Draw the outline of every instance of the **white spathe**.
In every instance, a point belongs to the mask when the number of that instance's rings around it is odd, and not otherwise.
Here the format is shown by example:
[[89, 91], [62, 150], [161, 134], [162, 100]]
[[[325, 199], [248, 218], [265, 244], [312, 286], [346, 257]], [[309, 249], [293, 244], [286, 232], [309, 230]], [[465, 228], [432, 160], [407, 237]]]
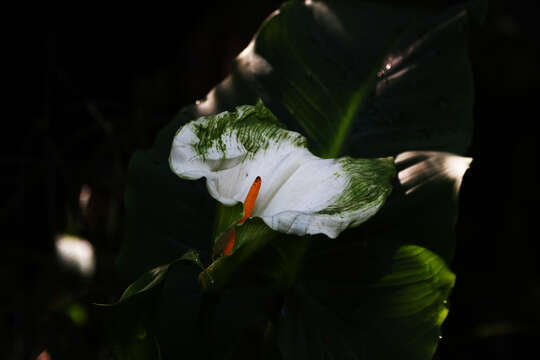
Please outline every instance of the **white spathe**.
[[[374, 161], [378, 164], [365, 167], [368, 172], [377, 166], [387, 169], [379, 178], [374, 174], [357, 174], [350, 171], [345, 164], [357, 161], [351, 158], [331, 159], [321, 159], [312, 154], [305, 146], [305, 140], [300, 134], [282, 129], [272, 122], [245, 120], [246, 113], [256, 107], [238, 107], [236, 113], [224, 113], [211, 117], [202, 117], [183, 126], [174, 137], [170, 158], [171, 169], [180, 177], [193, 180], [205, 177], [209, 194], [222, 204], [230, 206], [243, 201], [257, 176], [261, 177], [262, 183], [251, 217], [260, 217], [270, 228], [283, 233], [301, 235], [322, 233], [334, 239], [347, 227], [360, 224], [378, 211], [390, 190], [388, 168], [391, 164], [392, 159], [357, 160], [362, 161]], [[368, 194], [364, 199], [354, 199], [355, 194]], [[363, 186], [365, 191], [355, 191], [355, 187]], [[359, 180], [367, 183], [358, 184]]]

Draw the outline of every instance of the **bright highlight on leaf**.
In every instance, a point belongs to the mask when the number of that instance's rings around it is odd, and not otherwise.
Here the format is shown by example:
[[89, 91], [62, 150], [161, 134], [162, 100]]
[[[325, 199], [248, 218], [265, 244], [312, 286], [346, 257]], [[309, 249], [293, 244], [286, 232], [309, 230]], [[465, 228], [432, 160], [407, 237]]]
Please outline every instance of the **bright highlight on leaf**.
[[[357, 159], [346, 157], [335, 159], [322, 159], [312, 154], [306, 146], [307, 140], [298, 133], [283, 129], [282, 125], [260, 101], [254, 106], [246, 105], [237, 107], [235, 112], [225, 112], [212, 116], [202, 117], [181, 127], [174, 138], [169, 160], [171, 168], [181, 178], [193, 180], [205, 177], [209, 194], [225, 206], [232, 206], [244, 200], [245, 214], [243, 222], [249, 217], [259, 217], [271, 228], [279, 232], [301, 236], [309, 234], [324, 234], [331, 238], [335, 238], [348, 227], [357, 225], [365, 221], [378, 211], [391, 191], [391, 181], [394, 176], [393, 158]], [[265, 187], [259, 191], [261, 183], [252, 180], [255, 175], [265, 179]], [[251, 191], [259, 193], [252, 196]]]

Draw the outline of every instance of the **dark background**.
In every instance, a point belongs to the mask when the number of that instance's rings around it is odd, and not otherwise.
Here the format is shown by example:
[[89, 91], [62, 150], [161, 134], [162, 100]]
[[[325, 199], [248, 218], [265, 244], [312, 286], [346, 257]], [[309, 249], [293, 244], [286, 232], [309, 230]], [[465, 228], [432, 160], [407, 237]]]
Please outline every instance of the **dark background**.
[[[0, 358], [33, 359], [46, 348], [54, 359], [107, 359], [109, 355], [89, 302], [111, 303], [122, 293], [114, 274], [114, 262], [122, 237], [123, 192], [127, 165], [133, 150], [150, 146], [157, 131], [182, 107], [201, 98], [230, 72], [232, 60], [247, 44], [263, 20], [282, 2], [268, 0], [253, 2], [243, 0], [232, 3], [209, 1], [196, 3], [194, 8], [163, 15], [167, 11], [135, 17], [126, 9], [116, 16], [104, 10], [94, 16], [83, 10], [73, 11], [69, 17], [49, 16], [22, 17], [8, 35], [12, 49], [3, 56], [14, 63], [4, 70], [15, 79], [13, 87], [9, 87], [15, 112], [3, 119], [0, 223], [4, 231], [0, 273], [3, 284], [0, 300]], [[540, 248], [535, 223], [538, 219], [536, 106], [538, 102], [539, 44], [534, 35], [538, 16], [533, 2], [519, 2], [511, 6], [502, 1], [491, 1], [484, 26], [471, 28], [470, 55], [475, 79], [474, 138], [467, 155], [475, 159], [463, 182], [457, 232], [457, 252], [451, 267], [458, 277], [451, 299], [451, 311], [443, 327], [443, 338], [436, 355], [439, 359], [471, 359], [480, 357], [510, 359], [535, 351], [540, 333]], [[98, 264], [94, 278], [85, 281], [59, 265], [54, 252], [54, 235], [66, 231], [78, 232], [92, 242], [96, 249]], [[77, 326], [65, 310], [78, 303], [87, 314], [87, 319]], [[86, 211], [79, 208], [79, 192], [84, 183], [93, 191]]]

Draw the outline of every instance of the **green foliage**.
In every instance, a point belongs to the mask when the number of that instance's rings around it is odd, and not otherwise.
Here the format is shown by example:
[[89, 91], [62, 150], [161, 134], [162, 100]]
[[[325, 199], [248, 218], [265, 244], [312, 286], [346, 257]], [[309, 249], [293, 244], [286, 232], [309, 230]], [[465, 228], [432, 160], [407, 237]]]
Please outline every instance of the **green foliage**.
[[[444, 166], [447, 156], [422, 153], [396, 165], [398, 172], [421, 164], [412, 181], [405, 184], [395, 177], [391, 196], [381, 211], [362, 226], [346, 231], [334, 241], [322, 236], [301, 238], [275, 234], [255, 219], [238, 228], [234, 255], [211, 262], [221, 235], [238, 219], [241, 209], [217, 209], [201, 181], [181, 181], [169, 170], [168, 159], [173, 136], [181, 124], [261, 99], [287, 128], [306, 135], [310, 149], [320, 156], [384, 157], [410, 150], [431, 150], [464, 153], [471, 138], [472, 80], [466, 45], [468, 12], [465, 7], [441, 8], [349, 2], [305, 3], [291, 1], [263, 23], [252, 44], [236, 59], [231, 76], [211, 91], [203, 103], [185, 108], [160, 132], [152, 149], [135, 153], [130, 163], [126, 199], [126, 237], [118, 263], [119, 273], [127, 284], [139, 277], [126, 291], [119, 304], [105, 309], [118, 319], [110, 329], [116, 336], [117, 358], [158, 359], [160, 347], [165, 359], [187, 358], [366, 359], [430, 359], [436, 348], [442, 323], [448, 311], [446, 301], [455, 279], [448, 266], [453, 254], [453, 228], [457, 212], [456, 182]], [[170, 262], [190, 248], [198, 249], [207, 268], [203, 273], [189, 261]]]
[[[193, 264], [200, 271], [203, 267], [196, 251], [191, 250], [171, 263], [159, 266], [144, 273], [127, 288], [117, 303], [108, 305], [104, 304], [96, 304], [102, 310], [102, 315], [107, 325], [107, 331], [112, 344], [113, 353], [118, 360], [147, 359], [161, 359], [160, 347], [156, 337], [156, 326], [157, 309], [163, 285], [171, 270], [175, 268], [188, 274], [193, 274]], [[189, 332], [193, 331], [194, 326], [184, 329]]]
[[[440, 327], [448, 312], [447, 298], [454, 283], [454, 276], [441, 258], [424, 248], [412, 245], [403, 245], [398, 242], [388, 241], [384, 242], [354, 242], [309, 256], [301, 278], [286, 298], [283, 314], [278, 323], [278, 341], [284, 359], [308, 359], [345, 358], [362, 359], [379, 358], [428, 359], [432, 357], [441, 332]], [[326, 267], [321, 267], [320, 263], [326, 263]]]

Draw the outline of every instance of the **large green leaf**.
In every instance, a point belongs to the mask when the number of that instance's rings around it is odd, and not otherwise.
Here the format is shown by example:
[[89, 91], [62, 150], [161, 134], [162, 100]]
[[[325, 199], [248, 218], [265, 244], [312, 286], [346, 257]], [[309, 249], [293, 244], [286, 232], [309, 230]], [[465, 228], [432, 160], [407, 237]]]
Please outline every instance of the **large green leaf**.
[[[448, 313], [447, 298], [454, 283], [454, 275], [450, 272], [442, 259], [425, 248], [413, 245], [403, 245], [398, 242], [371, 242], [367, 241], [344, 245], [331, 251], [319, 252], [309, 258], [302, 278], [287, 297], [279, 323], [279, 343], [284, 359], [395, 359], [428, 359], [432, 357], [440, 335], [440, 326]], [[321, 261], [331, 266], [320, 267]]]
[[403, 151], [428, 149], [460, 153], [465, 152], [471, 137], [473, 95], [472, 78], [466, 45], [467, 11], [463, 6], [445, 10], [355, 2], [312, 2], [308, 4], [293, 1], [286, 4], [263, 24], [253, 41], [236, 59], [232, 75], [211, 91], [206, 99], [196, 107], [199, 114], [208, 114], [232, 109], [236, 104], [253, 103], [259, 96], [275, 115], [290, 128], [304, 133], [311, 141], [311, 147], [317, 154], [332, 157], [344, 152], [358, 157], [393, 156]]
[[[321, 156], [350, 155], [356, 157], [395, 156], [398, 173], [392, 193], [382, 211], [362, 226], [345, 232], [333, 242], [321, 236], [311, 238], [306, 264], [296, 284], [292, 285], [300, 263], [296, 255], [304, 253], [279, 241], [268, 241], [251, 260], [239, 265], [230, 259], [235, 277], [251, 279], [257, 290], [240, 282], [212, 301], [214, 329], [213, 357], [232, 356], [247, 346], [243, 329], [251, 328], [253, 322], [274, 324], [282, 358], [311, 359], [326, 353], [332, 358], [404, 358], [429, 359], [433, 354], [447, 308], [444, 302], [453, 284], [453, 276], [448, 269], [454, 248], [453, 229], [457, 213], [457, 190], [464, 170], [453, 171], [453, 155], [419, 150], [464, 153], [470, 140], [472, 120], [472, 79], [466, 44], [469, 15], [466, 6], [444, 7], [392, 6], [385, 3], [294, 1], [285, 4], [268, 18], [247, 48], [235, 60], [232, 74], [212, 90], [203, 101], [182, 110], [174, 120], [160, 132], [152, 149], [135, 153], [130, 163], [126, 196], [126, 237], [118, 263], [121, 277], [128, 283], [149, 269], [171, 261], [180, 253], [196, 247], [206, 261], [210, 258], [215, 236], [212, 232], [215, 206], [202, 181], [180, 181], [168, 168], [168, 158], [173, 137], [181, 125], [200, 116], [214, 114], [245, 104], [255, 104], [259, 97], [289, 129], [301, 132], [308, 138], [310, 149]], [[183, 356], [175, 334], [190, 326], [185, 314], [208, 304], [197, 294], [187, 306], [178, 306], [185, 294], [199, 291], [195, 284], [187, 285], [180, 275], [176, 282], [171, 276], [164, 284], [163, 298], [160, 303], [159, 340], [167, 349], [165, 358]], [[286, 286], [293, 286], [277, 321], [263, 299], [279, 297]], [[411, 169], [407, 182], [398, 174]], [[417, 151], [400, 157], [400, 152]]]

